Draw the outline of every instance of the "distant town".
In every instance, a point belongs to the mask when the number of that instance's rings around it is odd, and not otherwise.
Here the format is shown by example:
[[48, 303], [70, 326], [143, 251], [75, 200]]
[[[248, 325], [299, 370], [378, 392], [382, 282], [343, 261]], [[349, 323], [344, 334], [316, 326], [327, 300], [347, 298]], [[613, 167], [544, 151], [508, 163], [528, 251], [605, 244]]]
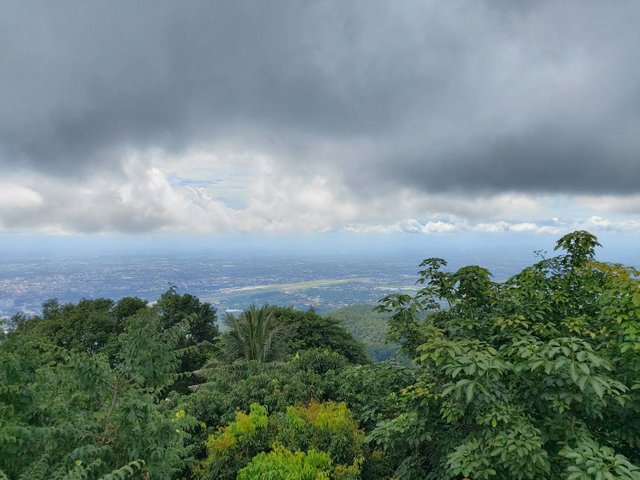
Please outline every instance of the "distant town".
[[[0, 263], [0, 316], [10, 316], [17, 313], [32, 315], [39, 313], [42, 303], [54, 297], [63, 302], [74, 302], [84, 298], [96, 298], [103, 297], [117, 299], [131, 294], [152, 301], [173, 285], [180, 291], [192, 294], [215, 305], [219, 312], [240, 310], [252, 304], [260, 305], [264, 304], [289, 305], [298, 308], [313, 308], [320, 313], [355, 304], [374, 304], [383, 296], [393, 291], [413, 290], [419, 263], [422, 258], [413, 254], [391, 256], [373, 255], [353, 257], [347, 255], [307, 256], [265, 255], [253, 257], [242, 254], [232, 254], [224, 257], [201, 255], [168, 256], [154, 255], [69, 255], [46, 256], [26, 255], [3, 259]], [[449, 267], [454, 268], [471, 263], [480, 263], [490, 269], [496, 279], [505, 279], [531, 260], [532, 255], [505, 255], [470, 253], [458, 254], [447, 257], [453, 259]]]

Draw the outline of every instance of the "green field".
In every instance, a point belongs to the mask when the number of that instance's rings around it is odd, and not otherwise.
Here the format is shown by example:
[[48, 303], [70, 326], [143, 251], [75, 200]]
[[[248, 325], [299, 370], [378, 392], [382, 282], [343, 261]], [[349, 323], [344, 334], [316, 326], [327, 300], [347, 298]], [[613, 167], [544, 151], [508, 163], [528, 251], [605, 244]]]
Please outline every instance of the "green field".
[[264, 293], [269, 292], [284, 292], [305, 290], [315, 288], [356, 283], [366, 283], [372, 280], [364, 277], [358, 277], [356, 278], [328, 279], [320, 279], [308, 281], [288, 283], [267, 284], [251, 285], [238, 287], [234, 287], [221, 289], [214, 295], [205, 299], [206, 301], [213, 302], [218, 301], [223, 298], [227, 298], [237, 296], [241, 296], [258, 292]]

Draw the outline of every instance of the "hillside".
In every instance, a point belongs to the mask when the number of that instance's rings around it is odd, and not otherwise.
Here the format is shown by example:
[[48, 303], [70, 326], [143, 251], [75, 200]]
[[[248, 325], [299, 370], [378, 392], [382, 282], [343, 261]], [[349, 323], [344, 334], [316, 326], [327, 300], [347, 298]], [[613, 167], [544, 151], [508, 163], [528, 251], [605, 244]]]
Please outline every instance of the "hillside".
[[392, 358], [397, 354], [398, 345], [388, 344], [384, 341], [387, 330], [387, 325], [390, 318], [390, 314], [385, 312], [379, 312], [375, 310], [375, 306], [371, 305], [362, 304], [344, 307], [331, 312], [326, 315], [327, 316], [341, 321], [348, 332], [352, 334], [355, 338], [363, 342], [370, 357], [375, 361], [383, 361]]

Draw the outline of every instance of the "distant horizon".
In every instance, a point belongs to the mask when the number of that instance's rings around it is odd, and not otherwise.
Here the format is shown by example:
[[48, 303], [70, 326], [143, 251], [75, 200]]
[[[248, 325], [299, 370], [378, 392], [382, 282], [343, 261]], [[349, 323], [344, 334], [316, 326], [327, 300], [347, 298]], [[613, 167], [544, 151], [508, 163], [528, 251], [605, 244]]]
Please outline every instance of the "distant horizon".
[[[434, 234], [324, 232], [320, 233], [288, 234], [255, 234], [245, 233], [205, 235], [192, 235], [181, 233], [165, 233], [123, 234], [119, 233], [62, 235], [23, 233], [0, 233], [0, 249], [5, 255], [24, 253], [74, 253], [119, 254], [123, 253], [142, 254], [178, 254], [243, 252], [257, 254], [287, 253], [292, 255], [303, 254], [347, 254], [358, 255], [376, 253], [419, 253], [420, 249], [445, 251], [455, 249], [463, 251], [478, 250], [483, 248], [517, 250], [521, 252], [545, 250], [553, 255], [553, 247], [562, 234], [516, 233], [494, 233], [472, 232]], [[611, 256], [636, 252], [640, 241], [640, 233], [596, 232], [602, 246], [596, 250], [596, 254]]]
[[[116, 300], [124, 296], [138, 296], [152, 301], [174, 284], [181, 293], [190, 293], [213, 303], [223, 311], [243, 309], [252, 304], [272, 303], [325, 311], [356, 303], [372, 304], [391, 291], [413, 287], [421, 260], [430, 257], [441, 257], [448, 261], [448, 271], [472, 264], [488, 268], [496, 281], [502, 281], [540, 259], [534, 252], [545, 251], [545, 258], [558, 254], [553, 249], [558, 236], [534, 234], [404, 234], [325, 233], [312, 235], [251, 235], [195, 236], [173, 235], [32, 236], [0, 235], [0, 316], [22, 312], [34, 315], [40, 311], [41, 303], [50, 298], [58, 298], [64, 303], [82, 299], [104, 297]], [[640, 254], [637, 235], [609, 234], [599, 236], [603, 247], [596, 250], [596, 259], [640, 267]]]

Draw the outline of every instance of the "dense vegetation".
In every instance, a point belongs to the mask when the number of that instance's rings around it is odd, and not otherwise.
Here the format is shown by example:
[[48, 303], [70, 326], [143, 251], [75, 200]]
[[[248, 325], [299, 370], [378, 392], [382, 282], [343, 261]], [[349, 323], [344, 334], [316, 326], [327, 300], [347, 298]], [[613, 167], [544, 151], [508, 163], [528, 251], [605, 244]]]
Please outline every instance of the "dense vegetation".
[[394, 359], [397, 353], [398, 345], [387, 341], [386, 335], [387, 329], [387, 324], [391, 317], [390, 313], [378, 310], [373, 305], [351, 305], [332, 311], [328, 316], [341, 322], [343, 327], [357, 339], [364, 343], [366, 351], [370, 358], [375, 361], [382, 361]]
[[[640, 283], [637, 269], [595, 261], [596, 238], [587, 232], [574, 232], [558, 240], [559, 256], [541, 260], [503, 283], [493, 282], [489, 271], [476, 265], [449, 272], [443, 259], [431, 258], [421, 264], [416, 295], [392, 294], [381, 300], [378, 310], [389, 318], [387, 337], [410, 362], [369, 362], [362, 346], [337, 319], [281, 307], [250, 307], [240, 315], [224, 319], [228, 328], [220, 335], [215, 308], [170, 288], [153, 307], [137, 298], [87, 300], [67, 305], [47, 301], [41, 317], [27, 319], [17, 316], [0, 341], [0, 479], [124, 479], [440, 479], [640, 479]], [[366, 335], [379, 340], [375, 331]]]

